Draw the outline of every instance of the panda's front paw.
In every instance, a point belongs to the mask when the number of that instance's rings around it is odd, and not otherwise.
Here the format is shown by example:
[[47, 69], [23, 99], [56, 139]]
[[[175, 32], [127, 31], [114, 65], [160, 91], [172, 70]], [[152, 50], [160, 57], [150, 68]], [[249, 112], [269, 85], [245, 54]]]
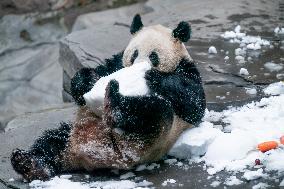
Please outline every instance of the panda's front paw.
[[155, 69], [150, 69], [152, 70], [148, 70], [145, 74], [145, 77], [147, 84], [151, 90], [155, 90], [153, 91], [158, 92], [159, 89], [162, 81], [164, 77], [164, 74], [161, 72]]

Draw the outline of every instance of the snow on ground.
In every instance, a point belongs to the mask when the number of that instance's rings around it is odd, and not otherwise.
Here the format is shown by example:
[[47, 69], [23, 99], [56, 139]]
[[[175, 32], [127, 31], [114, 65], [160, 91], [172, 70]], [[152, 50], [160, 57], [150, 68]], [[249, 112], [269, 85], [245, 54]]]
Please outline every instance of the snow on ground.
[[[232, 107], [221, 112], [207, 111], [204, 119], [199, 127], [185, 131], [171, 150], [169, 154], [178, 158], [189, 158], [193, 161], [199, 162], [204, 160], [207, 171], [211, 176], [222, 170], [234, 173], [239, 172], [243, 172], [243, 179], [250, 180], [268, 176], [265, 172], [273, 171], [277, 171], [279, 175], [284, 175], [284, 146], [280, 144], [280, 148], [263, 153], [257, 150], [257, 144], [267, 141], [275, 141], [279, 142], [280, 137], [284, 134], [284, 82], [279, 82], [270, 85], [264, 89], [265, 94], [276, 95], [264, 98], [257, 102], [250, 103], [241, 107]], [[227, 185], [236, 184], [241, 184], [233, 177], [231, 177], [223, 183]], [[260, 159], [261, 165], [255, 165], [255, 159]], [[224, 123], [225, 127], [220, 127], [220, 122]], [[262, 184], [254, 188], [263, 188]], [[258, 169], [251, 171], [247, 169]]]
[[69, 180], [69, 179], [56, 176], [57, 177], [55, 177], [48, 181], [44, 181], [36, 180], [32, 181], [29, 185], [31, 189], [119, 189], [148, 188], [148, 186], [150, 186], [154, 184], [145, 180], [144, 180], [140, 182], [135, 182], [130, 180], [110, 181], [99, 181], [87, 183], [83, 182], [77, 182]]
[[245, 76], [249, 75], [249, 73], [247, 69], [245, 68], [241, 68], [239, 72], [240, 75], [245, 75]]
[[274, 29], [274, 33], [277, 35], [278, 34], [284, 34], [284, 28], [277, 27]]
[[[252, 51], [259, 51], [264, 47], [271, 47], [271, 45], [269, 41], [261, 38], [260, 36], [251, 36], [241, 32], [241, 25], [237, 25], [233, 31], [225, 31], [225, 33], [221, 34], [221, 37], [227, 40], [231, 43], [238, 43], [239, 47], [235, 49], [235, 59], [238, 63], [243, 64], [247, 61], [248, 61], [253, 64], [252, 57], [248, 56], [250, 55]], [[224, 59], [226, 60], [225, 61], [229, 59], [228, 55]], [[245, 74], [240, 74], [243, 75]]]
[[215, 47], [214, 46], [210, 46], [208, 50], [208, 53], [211, 54], [217, 54], [217, 51]]

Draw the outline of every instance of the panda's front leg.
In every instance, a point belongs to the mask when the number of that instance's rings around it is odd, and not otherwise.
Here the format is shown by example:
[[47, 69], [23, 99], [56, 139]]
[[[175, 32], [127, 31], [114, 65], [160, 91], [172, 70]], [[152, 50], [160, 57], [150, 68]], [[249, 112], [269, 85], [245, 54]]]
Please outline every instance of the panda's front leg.
[[162, 131], [166, 131], [170, 130], [173, 120], [174, 112], [171, 103], [167, 100], [162, 97], [157, 95], [141, 96], [134, 97], [124, 96], [119, 93], [119, 85], [117, 81], [113, 80], [109, 82], [106, 91], [105, 102], [104, 119], [107, 125], [124, 130], [125, 132], [141, 134], [153, 134], [158, 133]]
[[185, 121], [189, 123], [194, 125], [201, 121], [201, 120], [204, 115], [206, 104], [205, 96], [200, 77], [196, 77], [199, 79], [194, 79], [190, 77], [190, 73], [179, 72], [167, 73], [159, 71], [155, 69], [147, 71], [145, 76], [147, 83], [150, 88], [151, 92], [156, 93], [162, 96], [171, 102], [175, 113], [177, 115]]

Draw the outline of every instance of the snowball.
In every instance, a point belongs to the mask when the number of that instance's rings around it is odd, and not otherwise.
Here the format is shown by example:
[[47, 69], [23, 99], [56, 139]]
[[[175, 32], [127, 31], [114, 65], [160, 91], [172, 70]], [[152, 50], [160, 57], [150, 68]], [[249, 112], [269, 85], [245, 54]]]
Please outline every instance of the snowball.
[[217, 54], [217, 51], [215, 47], [214, 46], [210, 46], [208, 50], [208, 53], [211, 54]]
[[272, 62], [268, 62], [264, 64], [264, 67], [270, 71], [271, 72], [277, 71], [275, 72], [282, 70], [283, 69], [283, 65], [274, 63]]
[[177, 159], [168, 159], [164, 160], [164, 163], [166, 163], [170, 165], [171, 165], [177, 162]]
[[236, 48], [238, 49], [235, 49], [235, 55], [238, 56], [238, 55], [242, 56], [246, 54], [246, 51], [240, 48]]
[[72, 178], [72, 175], [61, 175], [60, 178], [64, 179], [68, 179]]
[[282, 81], [275, 83], [271, 84], [267, 87], [264, 89], [264, 93], [270, 95], [277, 95], [284, 94], [284, 82], [280, 82]]
[[263, 169], [259, 169], [255, 171], [246, 171], [243, 176], [247, 181], [254, 180], [262, 177], [266, 177], [267, 175], [263, 173]]
[[242, 181], [237, 178], [235, 177], [237, 176], [231, 176], [227, 179], [226, 180], [224, 184], [230, 186], [234, 185], [238, 185], [244, 182], [242, 182]]
[[274, 29], [274, 33], [277, 34], [284, 34], [284, 28], [277, 27]]
[[247, 69], [243, 68], [241, 68], [239, 72], [240, 75], [247, 75], [245, 76], [249, 75], [249, 73]]
[[261, 46], [257, 43], [251, 43], [247, 45], [247, 49], [253, 50], [257, 50], [261, 49]]
[[219, 186], [221, 183], [220, 181], [213, 181], [210, 185], [210, 186], [215, 187]]
[[119, 82], [119, 91], [122, 95], [127, 96], [133, 96], [144, 95], [148, 94], [148, 88], [146, 84], [145, 76], [145, 72], [151, 68], [151, 65], [147, 62], [140, 62], [128, 67], [124, 68], [117, 71], [107, 76], [100, 78], [89, 92], [83, 95], [87, 105], [89, 107], [94, 111], [96, 115], [100, 116], [102, 115], [105, 92], [106, 86], [108, 85], [109, 81], [114, 79]]
[[213, 140], [216, 136], [222, 133], [219, 129], [214, 128], [212, 123], [207, 122], [203, 122], [199, 127], [195, 128], [189, 129], [182, 133], [182, 134], [168, 153], [170, 155], [180, 159], [187, 159], [191, 157], [195, 157], [203, 155], [206, 153], [208, 146]]
[[122, 175], [120, 175], [120, 179], [124, 180], [132, 177], [135, 177], [135, 174], [132, 172], [128, 172]]
[[162, 184], [162, 186], [167, 186], [168, 182], [169, 183], [173, 184], [176, 183], [176, 180], [172, 179], [169, 179], [165, 180]]
[[257, 94], [257, 90], [254, 88], [244, 88], [246, 89], [246, 93], [250, 95], [256, 95]]
[[240, 33], [241, 27], [240, 25], [237, 25], [234, 30], [236, 33]]
[[239, 55], [238, 55], [234, 58], [239, 61], [243, 61], [244, 59], [244, 57]]
[[251, 188], [254, 189], [265, 189], [269, 187], [269, 185], [265, 183], [259, 183], [255, 185]]

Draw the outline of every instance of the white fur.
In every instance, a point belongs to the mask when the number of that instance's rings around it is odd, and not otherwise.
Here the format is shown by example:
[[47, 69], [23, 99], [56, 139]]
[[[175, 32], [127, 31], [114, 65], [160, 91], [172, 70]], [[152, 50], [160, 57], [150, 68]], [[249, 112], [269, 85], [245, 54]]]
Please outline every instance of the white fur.
[[140, 61], [144, 60], [149, 61], [148, 57], [153, 50], [159, 55], [160, 63], [157, 68], [158, 70], [166, 72], [173, 72], [176, 68], [179, 62], [182, 58], [186, 58], [191, 59], [183, 43], [176, 39], [172, 35], [172, 30], [161, 25], [152, 26], [144, 27], [137, 33], [133, 37], [126, 48], [124, 52], [123, 61], [123, 65], [126, 67], [131, 65], [131, 58], [135, 50], [138, 50], [138, 56], [135, 61]]
[[83, 95], [87, 105], [89, 107], [94, 111], [97, 116], [102, 116], [104, 106], [105, 90], [110, 80], [116, 79], [119, 83], [119, 91], [122, 95], [127, 96], [132, 96], [147, 95], [149, 90], [146, 84], [145, 76], [145, 72], [151, 68], [151, 65], [147, 62], [138, 62], [131, 66], [119, 70], [107, 76], [101, 78], [97, 81], [92, 89], [87, 93]]

